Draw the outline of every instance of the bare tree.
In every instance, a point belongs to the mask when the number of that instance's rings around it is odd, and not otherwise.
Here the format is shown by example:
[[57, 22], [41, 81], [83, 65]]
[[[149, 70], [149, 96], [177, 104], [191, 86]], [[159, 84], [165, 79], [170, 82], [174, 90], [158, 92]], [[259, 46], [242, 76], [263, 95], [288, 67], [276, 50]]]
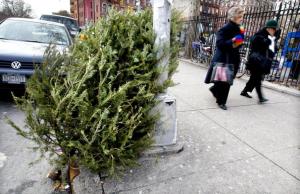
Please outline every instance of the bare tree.
[[61, 10], [57, 12], [53, 12], [53, 14], [58, 15], [69, 17], [72, 17], [70, 13], [66, 10]]
[[1, 0], [0, 5], [0, 20], [10, 17], [17, 17], [30, 18], [31, 16], [32, 10], [30, 5], [25, 3], [23, 0]]

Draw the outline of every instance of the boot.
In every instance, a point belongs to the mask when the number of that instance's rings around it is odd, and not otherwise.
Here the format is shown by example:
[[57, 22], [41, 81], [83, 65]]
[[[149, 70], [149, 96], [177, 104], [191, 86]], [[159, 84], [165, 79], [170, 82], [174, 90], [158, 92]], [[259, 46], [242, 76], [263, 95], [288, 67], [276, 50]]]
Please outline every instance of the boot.
[[227, 110], [228, 109], [226, 105], [224, 104], [219, 104], [219, 107], [224, 110]]
[[264, 98], [259, 99], [259, 103], [262, 104], [268, 101], [268, 99], [267, 99], [263, 97]]
[[259, 103], [262, 104], [268, 101], [268, 99], [264, 98], [261, 90], [261, 87], [256, 87], [257, 95], [258, 93]]
[[243, 90], [240, 95], [248, 98], [252, 98], [252, 96], [248, 94], [248, 92], [244, 90]]

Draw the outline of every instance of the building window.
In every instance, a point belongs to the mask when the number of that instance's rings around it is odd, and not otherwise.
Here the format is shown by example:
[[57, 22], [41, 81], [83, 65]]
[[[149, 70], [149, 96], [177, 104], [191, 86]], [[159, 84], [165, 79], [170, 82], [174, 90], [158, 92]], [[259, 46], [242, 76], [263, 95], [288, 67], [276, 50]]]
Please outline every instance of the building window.
[[96, 8], [96, 12], [99, 12], [99, 6], [97, 4]]
[[103, 14], [107, 13], [107, 4], [103, 3], [102, 6], [102, 12]]
[[108, 4], [107, 10], [108, 12], [111, 8], [112, 10], [112, 4]]

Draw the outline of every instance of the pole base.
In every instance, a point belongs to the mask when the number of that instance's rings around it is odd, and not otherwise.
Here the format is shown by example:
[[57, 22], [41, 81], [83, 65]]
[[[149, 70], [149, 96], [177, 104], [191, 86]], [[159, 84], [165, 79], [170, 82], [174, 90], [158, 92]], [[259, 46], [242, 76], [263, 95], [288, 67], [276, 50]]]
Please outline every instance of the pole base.
[[184, 149], [184, 144], [182, 143], [176, 143], [176, 144], [164, 146], [154, 146], [142, 153], [142, 156], [147, 157], [154, 157], [158, 156], [165, 155], [177, 154], [183, 151]]

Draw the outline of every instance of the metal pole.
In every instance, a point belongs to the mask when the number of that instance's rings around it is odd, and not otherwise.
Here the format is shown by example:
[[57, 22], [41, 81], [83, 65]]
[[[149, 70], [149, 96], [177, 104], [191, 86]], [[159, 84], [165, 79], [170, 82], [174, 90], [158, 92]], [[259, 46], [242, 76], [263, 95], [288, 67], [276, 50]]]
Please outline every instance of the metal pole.
[[135, 7], [136, 5], [136, 9], [139, 13], [141, 10], [141, 0], [136, 0], [136, 1], [135, 5], [136, 3]]
[[[169, 47], [170, 43], [170, 31], [171, 11], [171, 7], [170, 0], [154, 0], [153, 3], [153, 26], [156, 37], [155, 44], [158, 49], [159, 47], [158, 58], [160, 58], [163, 56], [164, 52], [164, 48], [165, 48]], [[168, 55], [163, 57], [163, 58], [158, 65], [159, 67], [163, 69], [163, 71], [158, 80], [159, 84], [163, 83], [167, 80], [168, 76], [168, 71], [167, 73], [169, 59], [169, 55]]]
[[[177, 124], [176, 105], [176, 101], [175, 97], [168, 95], [166, 90], [165, 92], [157, 96], [159, 103], [154, 109], [154, 113], [159, 113], [160, 117], [156, 124], [155, 128], [154, 141], [155, 139], [154, 149], [159, 149], [153, 152], [170, 153], [177, 153], [183, 149], [183, 145], [177, 144]], [[170, 42], [170, 38], [171, 8], [172, 0], [153, 0], [153, 25], [154, 31], [156, 35], [155, 45], [158, 49], [158, 56], [159, 62], [158, 67], [162, 69], [163, 71], [159, 77], [158, 84], [163, 84], [168, 78], [169, 53], [164, 52], [169, 52]]]
[[282, 9], [283, 2], [281, 0], [279, 7], [276, 17], [276, 21], [278, 22], [280, 18]]
[[95, 24], [96, 21], [96, 2], [95, 1], [97, 0], [92, 0], [93, 8], [92, 6], [93, 10], [93, 20]]

